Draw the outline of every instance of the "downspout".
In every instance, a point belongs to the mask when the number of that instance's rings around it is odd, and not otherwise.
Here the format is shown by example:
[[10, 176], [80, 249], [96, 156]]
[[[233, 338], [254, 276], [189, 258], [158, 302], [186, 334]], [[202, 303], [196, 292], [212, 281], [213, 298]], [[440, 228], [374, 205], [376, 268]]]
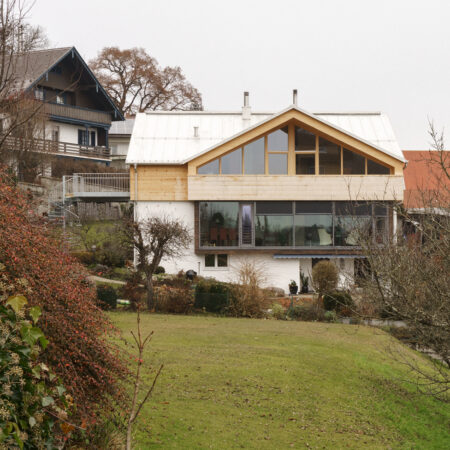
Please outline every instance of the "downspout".
[[137, 184], [138, 182], [137, 169], [137, 165], [138, 164], [134, 163], [134, 221], [138, 220], [137, 219], [137, 208], [138, 190]]

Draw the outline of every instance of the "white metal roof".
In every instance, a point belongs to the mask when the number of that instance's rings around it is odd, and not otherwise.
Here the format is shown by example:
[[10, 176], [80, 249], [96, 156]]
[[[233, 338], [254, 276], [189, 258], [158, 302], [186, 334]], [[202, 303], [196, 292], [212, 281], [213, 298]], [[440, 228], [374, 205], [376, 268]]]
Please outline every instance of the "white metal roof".
[[135, 119], [133, 118], [129, 118], [131, 119], [126, 119], [123, 121], [118, 121], [112, 122], [109, 132], [110, 135], [132, 135]]
[[[157, 111], [137, 114], [126, 161], [127, 164], [182, 164], [243, 133], [289, 110], [294, 108], [305, 114], [312, 116], [342, 131], [359, 139], [404, 162], [403, 154], [397, 142], [390, 122], [386, 115], [378, 112], [370, 113], [355, 112], [351, 113], [320, 113], [312, 114], [292, 105], [286, 109], [275, 114], [266, 112], [260, 113], [252, 113], [249, 119], [244, 119], [241, 112], [174, 111], [173, 112]], [[194, 137], [194, 127], [198, 127], [198, 137]]]

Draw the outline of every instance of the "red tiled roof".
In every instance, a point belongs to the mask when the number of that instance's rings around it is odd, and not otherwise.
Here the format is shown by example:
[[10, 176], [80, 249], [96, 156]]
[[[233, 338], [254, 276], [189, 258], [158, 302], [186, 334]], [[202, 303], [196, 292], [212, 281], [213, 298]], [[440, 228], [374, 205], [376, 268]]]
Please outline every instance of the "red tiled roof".
[[450, 186], [450, 181], [443, 170], [443, 166], [447, 168], [448, 173], [450, 173], [450, 151], [439, 152], [430, 150], [424, 151], [403, 151], [405, 158], [408, 162], [407, 166], [403, 173], [405, 182], [404, 203], [407, 208], [422, 208], [432, 206], [443, 206], [449, 204]]

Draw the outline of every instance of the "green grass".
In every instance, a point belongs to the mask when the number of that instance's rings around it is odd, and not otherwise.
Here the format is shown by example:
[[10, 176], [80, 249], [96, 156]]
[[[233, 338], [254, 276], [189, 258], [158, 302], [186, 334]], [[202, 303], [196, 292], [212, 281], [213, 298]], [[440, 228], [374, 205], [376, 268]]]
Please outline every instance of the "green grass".
[[[157, 384], [154, 395], [144, 409], [136, 425], [135, 448], [210, 448], [214, 449], [237, 448], [277, 449], [292, 448], [362, 448], [450, 449], [449, 421], [450, 417], [448, 405], [418, 394], [405, 380], [412, 380], [411, 373], [391, 356], [389, 349], [394, 347], [414, 358], [423, 358], [399, 344], [382, 331], [369, 327], [332, 324], [187, 316], [153, 315], [143, 314], [141, 323], [145, 331], [155, 330], [154, 339], [147, 350], [145, 360], [155, 366], [164, 362], [163, 372]], [[111, 313], [111, 319], [124, 331], [124, 337], [131, 342], [130, 330], [135, 330], [135, 313]]]

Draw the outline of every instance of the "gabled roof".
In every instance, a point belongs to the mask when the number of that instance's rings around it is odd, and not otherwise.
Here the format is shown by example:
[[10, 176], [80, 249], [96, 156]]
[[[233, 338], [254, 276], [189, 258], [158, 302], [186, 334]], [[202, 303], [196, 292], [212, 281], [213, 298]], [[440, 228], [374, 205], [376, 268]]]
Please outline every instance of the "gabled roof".
[[[193, 159], [289, 111], [294, 110], [314, 118], [367, 144], [400, 161], [405, 161], [389, 121], [386, 115], [378, 112], [370, 113], [361, 112], [347, 113], [327, 113], [323, 112], [312, 114], [299, 108], [295, 104], [275, 114], [270, 112], [252, 113], [249, 119], [244, 119], [241, 112], [172, 111], [174, 112], [155, 111], [137, 114], [126, 162], [130, 164], [184, 164]], [[198, 127], [198, 137], [194, 137], [194, 127]]]
[[128, 118], [123, 121], [117, 122], [113, 122], [109, 131], [109, 136], [113, 135], [126, 137], [127, 136], [131, 136], [133, 131], [135, 120], [134, 118]]
[[76, 49], [75, 47], [63, 47], [61, 48], [37, 50], [14, 56], [15, 60], [12, 66], [15, 73], [12, 74], [15, 84], [17, 90], [30, 90], [54, 67], [63, 60], [70, 54], [78, 59], [88, 75], [98, 87], [99, 92], [103, 95], [110, 106], [116, 117], [120, 120], [125, 120], [122, 114]]

